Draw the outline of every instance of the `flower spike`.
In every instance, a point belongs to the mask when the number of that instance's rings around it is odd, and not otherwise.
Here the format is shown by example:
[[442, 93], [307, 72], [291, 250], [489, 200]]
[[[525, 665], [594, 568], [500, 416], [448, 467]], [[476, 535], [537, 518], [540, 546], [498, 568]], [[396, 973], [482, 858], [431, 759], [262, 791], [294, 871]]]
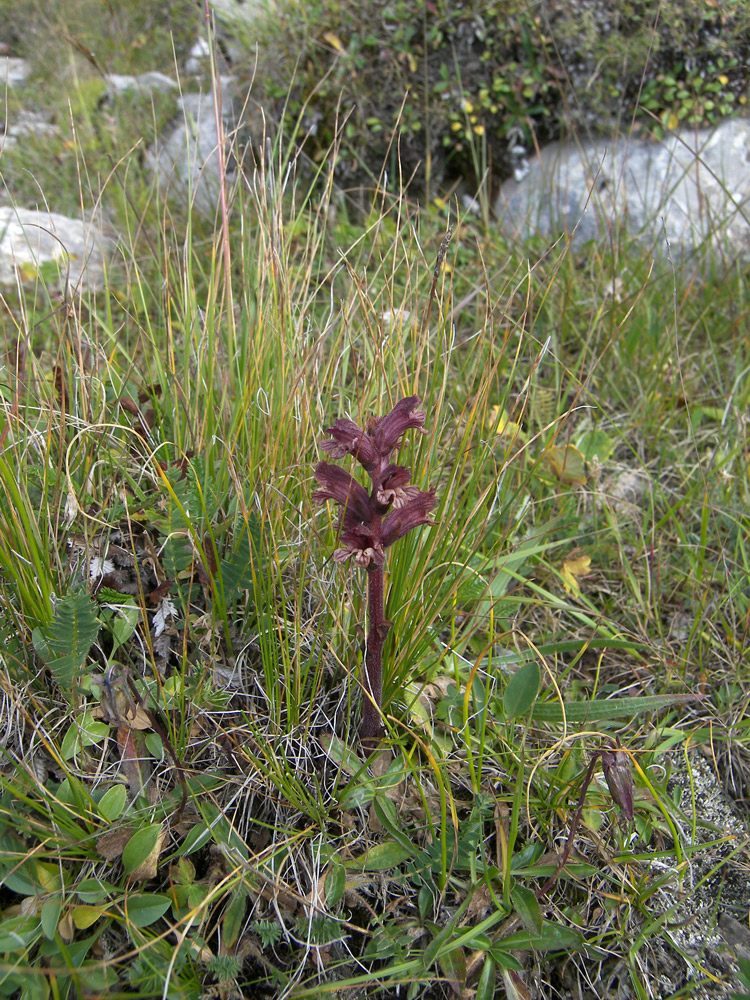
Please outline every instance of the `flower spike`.
[[382, 655], [384, 643], [391, 624], [384, 618], [384, 590], [383, 569], [386, 549], [416, 527], [435, 524], [428, 516], [437, 503], [434, 490], [424, 491], [410, 483], [411, 473], [407, 467], [390, 463], [389, 458], [399, 446], [403, 435], [409, 428], [424, 432], [425, 412], [418, 409], [419, 399], [416, 395], [401, 399], [387, 415], [370, 419], [365, 430], [351, 420], [341, 418], [325, 431], [331, 438], [321, 443], [321, 449], [336, 459], [350, 454], [363, 466], [371, 481], [370, 493], [343, 468], [324, 461], [318, 462], [314, 473], [320, 487], [313, 492], [313, 501], [322, 504], [331, 499], [341, 507], [341, 544], [332, 555], [338, 564], [350, 559], [368, 571], [368, 630], [363, 681], [364, 699], [360, 738], [367, 751], [376, 749], [382, 733], [381, 709], [382, 695]]

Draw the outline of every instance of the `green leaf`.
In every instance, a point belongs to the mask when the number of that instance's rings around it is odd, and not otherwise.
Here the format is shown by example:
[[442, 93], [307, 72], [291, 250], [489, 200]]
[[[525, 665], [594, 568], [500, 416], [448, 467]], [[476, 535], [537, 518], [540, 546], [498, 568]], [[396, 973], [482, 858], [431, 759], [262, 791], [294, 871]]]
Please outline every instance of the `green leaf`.
[[96, 878], [89, 878], [80, 882], [76, 887], [76, 893], [82, 902], [93, 904], [101, 902], [109, 896], [115, 895], [118, 890], [112, 883]]
[[156, 922], [167, 910], [171, 904], [171, 900], [166, 896], [154, 893], [143, 893], [129, 896], [126, 904], [128, 922], [138, 928], [145, 928]]
[[32, 637], [36, 651], [48, 666], [54, 678], [63, 689], [70, 690], [99, 631], [100, 623], [97, 617], [97, 607], [87, 591], [73, 590], [56, 602], [52, 620], [46, 630], [35, 629]]
[[238, 538], [234, 540], [235, 548], [220, 563], [220, 570], [226, 601], [235, 598], [241, 591], [252, 589], [253, 583], [252, 569], [253, 565], [253, 548], [257, 549], [260, 538], [260, 529], [257, 518], [251, 513], [248, 519], [248, 525], [242, 524]]
[[98, 810], [101, 816], [107, 821], [112, 822], [119, 818], [123, 811], [127, 800], [127, 790], [125, 785], [118, 783], [106, 790], [99, 801], [98, 806]]
[[51, 899], [44, 902], [40, 911], [40, 916], [41, 926], [45, 937], [49, 940], [53, 940], [55, 935], [62, 911], [62, 904], [59, 900]]
[[375, 846], [356, 858], [350, 859], [344, 863], [346, 867], [355, 868], [365, 871], [382, 871], [396, 867], [416, 853], [416, 848], [412, 846], [407, 847], [402, 844], [389, 840]]
[[325, 881], [325, 896], [327, 905], [332, 908], [336, 905], [343, 896], [346, 886], [346, 872], [343, 866], [337, 861], [332, 860]]
[[515, 909], [527, 930], [532, 933], [541, 934], [543, 925], [543, 919], [540, 907], [535, 893], [526, 886], [516, 883], [511, 890], [511, 899]]
[[511, 954], [496, 946], [491, 949], [491, 956], [497, 964], [504, 968], [516, 971], [523, 971], [523, 965]]
[[161, 760], [164, 755], [164, 746], [163, 741], [159, 734], [154, 732], [146, 734], [145, 739], [145, 745], [149, 752], [156, 761]]
[[186, 836], [179, 853], [184, 857], [203, 847], [212, 837], [210, 826], [204, 822], [200, 822], [191, 828]]
[[63, 740], [61, 748], [61, 755], [65, 761], [73, 758], [84, 747], [97, 745], [110, 734], [110, 726], [94, 719], [91, 711], [84, 711], [79, 718], [74, 719]]
[[514, 950], [518, 949], [522, 950], [553, 951], [561, 950], [565, 951], [580, 950], [583, 946], [583, 937], [579, 932], [555, 923], [545, 922], [541, 933], [530, 933], [526, 931], [520, 931], [502, 939], [499, 943], [503, 949]]
[[585, 484], [587, 480], [584, 457], [577, 447], [570, 445], [559, 446], [555, 445], [549, 448], [544, 456], [553, 474], [565, 485], [577, 487]]
[[601, 465], [611, 457], [614, 450], [615, 444], [612, 438], [604, 432], [599, 430], [587, 430], [578, 438], [577, 445], [586, 462], [591, 462], [596, 459]]
[[160, 822], [140, 829], [133, 834], [123, 850], [122, 855], [123, 868], [126, 874], [130, 874], [146, 861], [153, 851], [162, 832], [163, 826]]
[[504, 696], [504, 709], [507, 718], [511, 719], [521, 715], [526, 715], [533, 704], [538, 692], [541, 678], [538, 663], [530, 662], [519, 668], [508, 683]]
[[385, 830], [400, 844], [407, 850], [413, 853], [414, 849], [413, 843], [400, 824], [395, 804], [389, 799], [383, 796], [377, 796], [373, 803], [375, 815]]
[[533, 721], [561, 722], [563, 718], [563, 709], [568, 722], [578, 722], [597, 721], [629, 717], [650, 711], [656, 711], [694, 700], [697, 696], [673, 694], [618, 698], [566, 703], [553, 702], [535, 703], [532, 713]]
[[495, 962], [492, 956], [488, 954], [485, 959], [480, 977], [477, 984], [475, 1000], [492, 1000], [495, 996], [495, 987], [496, 969]]
[[459, 996], [464, 988], [466, 979], [466, 960], [462, 949], [458, 947], [444, 954], [439, 957], [438, 961], [444, 976], [454, 993]]
[[39, 916], [16, 915], [0, 921], [0, 953], [11, 953], [16, 955], [27, 947], [43, 933]]
[[237, 942], [245, 917], [247, 894], [243, 887], [233, 893], [229, 902], [224, 911], [221, 922], [222, 934], [222, 948], [228, 953]]
[[73, 907], [71, 914], [74, 926], [80, 930], [86, 930], [108, 913], [111, 904], [108, 903], [104, 905], [99, 905], [83, 904]]

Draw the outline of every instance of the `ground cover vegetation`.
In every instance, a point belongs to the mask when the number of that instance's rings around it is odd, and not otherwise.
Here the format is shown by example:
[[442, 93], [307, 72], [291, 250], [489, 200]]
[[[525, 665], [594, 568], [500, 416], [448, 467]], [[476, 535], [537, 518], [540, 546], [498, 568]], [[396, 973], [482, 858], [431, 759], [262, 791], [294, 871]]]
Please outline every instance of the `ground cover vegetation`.
[[[140, 142], [160, 121], [137, 104], [90, 101], [97, 70], [80, 48], [66, 41], [69, 118], [53, 160], [14, 149], [0, 160], [6, 198], [55, 196], [84, 213], [101, 203], [123, 239], [104, 292], [79, 294], [31, 272], [0, 300], [4, 359], [0, 384], [0, 685], [0, 995], [12, 997], [475, 997], [724, 996], [750, 986], [740, 947], [747, 914], [748, 684], [748, 306], [745, 265], [702, 257], [656, 270], [635, 244], [509, 246], [485, 217], [388, 189], [376, 169], [366, 202], [351, 203], [336, 181], [349, 138], [343, 118], [319, 156], [301, 147], [309, 101], [268, 127], [268, 142], [232, 150], [240, 169], [211, 221], [168, 199], [140, 162]], [[360, 735], [370, 627], [366, 592], [376, 564], [381, 575], [380, 658], [377, 747]], [[340, 439], [351, 423], [375, 439], [391, 413], [404, 440], [380, 442], [394, 468], [363, 497], [349, 482], [368, 455]], [[53, 15], [26, 3], [43, 28]]]
[[[520, 0], [414, 3], [409, 0], [315, 0], [311, 3], [291, 3], [270, 19], [265, 31], [274, 44], [248, 56], [244, 75], [259, 73], [284, 107], [302, 111], [309, 152], [315, 160], [323, 157], [338, 127], [343, 139], [336, 177], [344, 185], [371, 184], [385, 162], [395, 188], [416, 172], [419, 186], [431, 191], [462, 179], [497, 181], [514, 173], [520, 147], [531, 153], [552, 139], [573, 135], [586, 137], [628, 127], [658, 136], [680, 124], [706, 126], [743, 107], [747, 102], [750, 12], [746, 3], [669, 0], [659, 3], [565, 0], [533, 4]], [[398, 143], [390, 141], [397, 125]]]

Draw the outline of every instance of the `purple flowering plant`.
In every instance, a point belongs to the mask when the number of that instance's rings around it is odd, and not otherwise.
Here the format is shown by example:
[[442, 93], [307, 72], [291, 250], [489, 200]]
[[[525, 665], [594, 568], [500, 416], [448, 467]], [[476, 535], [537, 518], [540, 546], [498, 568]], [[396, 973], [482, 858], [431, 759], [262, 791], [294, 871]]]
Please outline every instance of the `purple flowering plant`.
[[415, 527], [435, 524], [428, 516], [436, 504], [435, 490], [422, 491], [410, 482], [410, 469], [391, 462], [391, 458], [398, 449], [404, 432], [414, 428], [424, 433], [425, 412], [417, 408], [420, 400], [416, 395], [402, 398], [386, 416], [370, 418], [365, 430], [349, 419], [338, 419], [333, 426], [325, 429], [330, 438], [322, 442], [321, 449], [337, 460], [352, 455], [369, 475], [370, 492], [342, 467], [325, 461], [317, 463], [315, 475], [320, 487], [313, 493], [313, 501], [323, 504], [330, 499], [341, 506], [339, 528], [341, 545], [333, 554], [334, 561], [341, 562], [351, 559], [367, 571], [367, 604], [368, 626], [366, 641], [364, 671], [364, 698], [360, 737], [363, 747], [369, 751], [376, 749], [382, 734], [381, 708], [382, 702], [382, 657], [385, 640], [392, 623], [384, 617], [384, 575], [385, 550]]

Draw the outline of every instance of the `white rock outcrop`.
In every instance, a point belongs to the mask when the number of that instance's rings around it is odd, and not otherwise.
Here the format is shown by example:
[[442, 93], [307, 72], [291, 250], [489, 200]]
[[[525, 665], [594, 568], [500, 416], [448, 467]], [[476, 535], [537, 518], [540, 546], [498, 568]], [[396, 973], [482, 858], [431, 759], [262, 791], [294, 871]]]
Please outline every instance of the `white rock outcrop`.
[[29, 287], [41, 281], [48, 289], [63, 291], [100, 290], [105, 287], [107, 262], [113, 243], [96, 225], [43, 210], [33, 210], [6, 206], [0, 208], [0, 289], [14, 289], [20, 285]]
[[[181, 114], [179, 123], [146, 152], [146, 163], [157, 175], [162, 190], [188, 203], [201, 214], [211, 217], [217, 212], [220, 201], [221, 178], [218, 135], [213, 95], [209, 93], [184, 94], [178, 101]], [[222, 130], [225, 135], [233, 130], [232, 103], [229, 93], [230, 78], [222, 78]]]
[[711, 130], [682, 130], [660, 141], [638, 137], [623, 137], [580, 143], [553, 143], [543, 149], [521, 181], [509, 180], [503, 184], [494, 208], [505, 234], [513, 240], [537, 233], [551, 240], [572, 236], [574, 245], [615, 234], [626, 234], [652, 245], [656, 252], [667, 253], [667, 242], [674, 258], [701, 248], [719, 250], [731, 257], [750, 258], [750, 119], [739, 118], [724, 121]]

